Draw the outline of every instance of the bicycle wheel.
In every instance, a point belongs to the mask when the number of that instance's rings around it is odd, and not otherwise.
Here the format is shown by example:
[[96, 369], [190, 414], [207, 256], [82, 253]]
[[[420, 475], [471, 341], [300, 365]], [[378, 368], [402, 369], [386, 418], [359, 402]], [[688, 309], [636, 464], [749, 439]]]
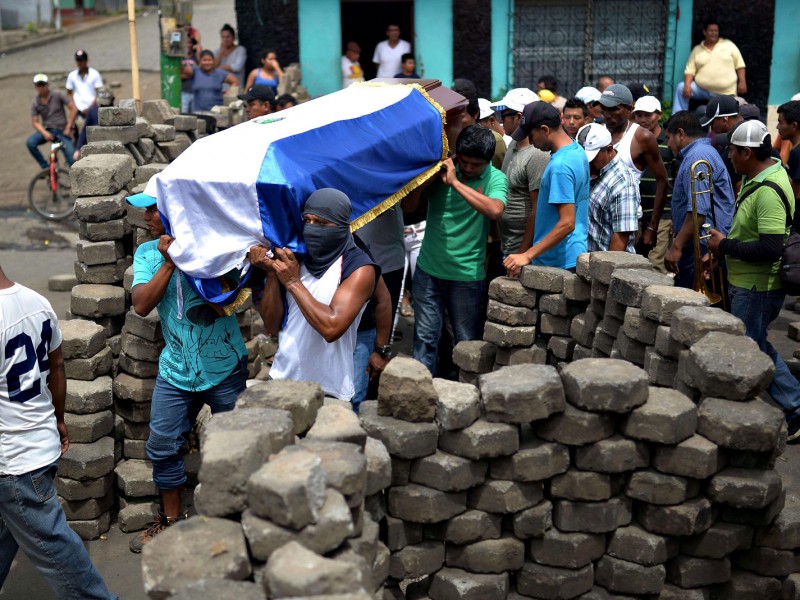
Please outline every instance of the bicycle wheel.
[[59, 167], [56, 171], [56, 191], [52, 192], [49, 169], [45, 169], [35, 176], [29, 185], [28, 196], [31, 208], [42, 217], [49, 220], [61, 220], [71, 215], [74, 209], [74, 197], [72, 197], [69, 170]]

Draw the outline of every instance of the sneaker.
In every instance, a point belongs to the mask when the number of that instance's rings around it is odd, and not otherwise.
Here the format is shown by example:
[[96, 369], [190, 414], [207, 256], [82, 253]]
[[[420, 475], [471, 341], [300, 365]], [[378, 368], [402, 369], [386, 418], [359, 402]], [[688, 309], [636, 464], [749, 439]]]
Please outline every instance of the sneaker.
[[788, 432], [787, 443], [797, 443], [800, 439], [800, 417], [797, 417], [788, 422]]
[[159, 510], [159, 518], [150, 525], [147, 529], [140, 532], [130, 541], [129, 547], [131, 551], [138, 554], [142, 552], [143, 546], [151, 541], [154, 537], [167, 528], [178, 522], [188, 518], [187, 513], [178, 517], [166, 517]]

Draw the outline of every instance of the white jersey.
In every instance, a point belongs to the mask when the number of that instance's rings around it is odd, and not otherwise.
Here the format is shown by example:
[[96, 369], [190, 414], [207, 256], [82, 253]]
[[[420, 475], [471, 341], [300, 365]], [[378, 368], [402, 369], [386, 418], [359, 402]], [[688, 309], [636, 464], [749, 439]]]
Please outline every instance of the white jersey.
[[388, 40], [384, 40], [376, 45], [373, 57], [373, 63], [379, 64], [378, 66], [376, 78], [392, 78], [401, 71], [402, 55], [411, 53], [411, 48], [410, 43], [404, 40], [398, 40], [398, 43], [393, 49], [389, 44]]
[[84, 112], [94, 103], [97, 96], [97, 88], [103, 87], [104, 83], [102, 78], [98, 71], [92, 67], [88, 67], [88, 71], [85, 77], [81, 77], [77, 69], [69, 73], [66, 83], [66, 89], [72, 92], [72, 98], [78, 110]]
[[62, 339], [56, 316], [49, 302], [36, 292], [15, 283], [12, 287], [0, 290], [0, 474], [20, 475], [54, 463], [60, 456], [60, 442], [51, 394], [47, 384], [49, 372], [49, 353], [61, 345]]
[[[318, 382], [326, 395], [349, 401], [354, 396], [354, 353], [358, 326], [366, 304], [361, 309], [357, 317], [340, 338], [330, 344], [308, 322], [291, 294], [287, 294], [288, 313], [286, 325], [279, 335], [279, 345], [269, 374], [274, 380], [287, 379]], [[301, 266], [301, 282], [318, 302], [325, 304], [330, 303], [341, 281], [343, 258], [339, 257], [320, 278], [314, 277], [305, 266]]]

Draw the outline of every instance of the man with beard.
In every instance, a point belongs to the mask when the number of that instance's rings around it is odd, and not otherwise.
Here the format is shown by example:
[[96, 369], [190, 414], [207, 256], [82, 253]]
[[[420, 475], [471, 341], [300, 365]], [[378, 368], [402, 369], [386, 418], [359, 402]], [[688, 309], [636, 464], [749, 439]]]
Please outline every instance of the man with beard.
[[181, 509], [181, 488], [187, 480], [181, 451], [185, 435], [192, 427], [202, 405], [208, 403], [213, 414], [232, 410], [240, 392], [244, 390], [247, 373], [247, 353], [235, 315], [222, 316], [195, 292], [169, 256], [168, 250], [174, 239], [166, 233], [154, 197], [141, 193], [127, 198], [130, 205], [145, 209], [144, 220], [155, 239], [138, 246], [134, 258], [134, 277], [131, 294], [134, 312], [145, 317], [157, 306], [165, 344], [159, 359], [159, 370], [152, 396], [150, 430], [145, 450], [152, 463], [154, 481], [160, 492], [161, 506], [159, 518], [147, 529], [131, 539], [130, 550], [137, 553], [157, 534], [187, 516]]
[[[313, 381], [319, 383], [326, 396], [348, 401], [354, 397], [354, 352], [359, 321], [367, 303], [382, 282], [380, 268], [367, 253], [357, 245], [350, 231], [351, 202], [345, 193], [331, 188], [322, 188], [311, 194], [303, 207], [303, 238], [307, 248], [306, 258], [301, 263], [288, 248], [252, 246], [248, 255], [251, 264], [268, 272], [264, 292], [259, 307], [267, 335], [279, 334], [279, 347], [270, 371], [271, 378]], [[376, 339], [376, 358], [387, 358], [377, 350], [389, 345], [390, 325], [380, 329], [387, 339]]]

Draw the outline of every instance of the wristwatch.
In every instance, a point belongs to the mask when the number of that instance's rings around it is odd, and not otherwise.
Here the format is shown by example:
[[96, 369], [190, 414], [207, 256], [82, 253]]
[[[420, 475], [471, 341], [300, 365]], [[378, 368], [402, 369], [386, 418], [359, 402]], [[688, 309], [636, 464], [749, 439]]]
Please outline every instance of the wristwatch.
[[374, 351], [379, 354], [383, 358], [390, 358], [392, 350], [392, 345], [388, 344], [381, 346], [376, 344], [374, 347]]

